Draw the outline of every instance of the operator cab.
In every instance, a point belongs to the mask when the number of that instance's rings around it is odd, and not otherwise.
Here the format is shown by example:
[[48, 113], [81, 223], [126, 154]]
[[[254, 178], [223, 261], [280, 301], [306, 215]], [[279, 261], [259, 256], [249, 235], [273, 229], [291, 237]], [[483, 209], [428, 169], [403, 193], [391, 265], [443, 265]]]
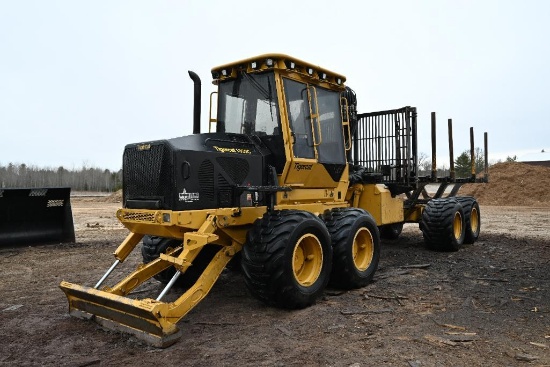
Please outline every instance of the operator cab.
[[251, 75], [244, 73], [233, 79], [226, 80], [219, 85], [218, 106], [218, 117], [216, 125], [216, 133], [244, 134], [259, 140], [272, 152], [273, 160], [272, 164], [279, 173], [283, 171], [285, 162], [283, 137], [281, 129], [279, 106], [273, 71], [261, 74]]
[[350, 137], [349, 123], [342, 116], [342, 110], [347, 117], [347, 103], [343, 97], [345, 77], [294, 58], [278, 54], [269, 54], [214, 68], [212, 72], [214, 83], [218, 85], [217, 118], [210, 118], [211, 126], [215, 123], [216, 132], [225, 133], [245, 134], [255, 140], [259, 140], [272, 154], [270, 165], [274, 166], [279, 177], [279, 184], [305, 188], [333, 188], [339, 185], [340, 181], [347, 178], [346, 150]]

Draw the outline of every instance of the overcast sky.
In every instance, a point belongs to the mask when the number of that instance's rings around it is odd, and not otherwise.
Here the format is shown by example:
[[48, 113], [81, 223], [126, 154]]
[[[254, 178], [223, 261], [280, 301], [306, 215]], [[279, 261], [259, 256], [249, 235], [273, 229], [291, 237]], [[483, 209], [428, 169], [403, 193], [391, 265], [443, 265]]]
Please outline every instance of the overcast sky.
[[339, 1], [329, 0], [302, 1], [292, 0], [264, 1], [224, 0], [176, 1], [50, 1], [0, 0], [0, 164], [21, 163], [43, 167], [79, 168], [83, 165], [120, 170], [124, 144], [181, 136], [192, 133], [193, 85], [186, 70], [194, 70], [203, 80], [202, 130], [207, 130], [208, 96], [212, 90], [210, 68], [221, 64], [269, 52], [285, 53], [345, 75], [349, 86], [357, 92], [359, 112], [368, 112], [416, 105], [419, 113], [419, 150], [430, 155], [430, 113], [435, 110], [438, 120], [438, 156], [447, 156], [447, 119], [452, 117], [454, 125], [455, 155], [469, 148], [469, 127], [474, 126], [476, 146], [483, 147], [483, 132], [489, 132], [489, 160], [505, 159], [509, 155], [524, 156], [550, 147], [550, 0], [492, 1]]

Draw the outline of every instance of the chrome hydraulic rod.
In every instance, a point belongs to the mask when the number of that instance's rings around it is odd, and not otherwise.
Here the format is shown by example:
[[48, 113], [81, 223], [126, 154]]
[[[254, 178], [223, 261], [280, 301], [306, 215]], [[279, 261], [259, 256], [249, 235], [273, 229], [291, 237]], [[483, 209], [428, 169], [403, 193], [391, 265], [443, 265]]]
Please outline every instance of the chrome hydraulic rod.
[[169, 282], [160, 294], [156, 299], [156, 301], [160, 301], [164, 296], [171, 288], [175, 283], [181, 274], [182, 274], [181, 271], [176, 271], [176, 272]]
[[105, 280], [111, 273], [120, 262], [120, 260], [116, 260], [106, 273], [103, 276], [94, 287], [94, 289], [98, 289]]

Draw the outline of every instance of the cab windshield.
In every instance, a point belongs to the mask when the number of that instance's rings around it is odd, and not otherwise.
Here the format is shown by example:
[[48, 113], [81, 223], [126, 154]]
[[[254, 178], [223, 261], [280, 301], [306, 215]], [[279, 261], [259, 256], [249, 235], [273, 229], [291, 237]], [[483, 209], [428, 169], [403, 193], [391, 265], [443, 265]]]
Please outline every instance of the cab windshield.
[[219, 86], [217, 121], [217, 132], [223, 132], [263, 136], [270, 135], [281, 135], [280, 128], [279, 111], [275, 86], [274, 76], [272, 72], [260, 74], [247, 74], [243, 72], [235, 79], [222, 82]]

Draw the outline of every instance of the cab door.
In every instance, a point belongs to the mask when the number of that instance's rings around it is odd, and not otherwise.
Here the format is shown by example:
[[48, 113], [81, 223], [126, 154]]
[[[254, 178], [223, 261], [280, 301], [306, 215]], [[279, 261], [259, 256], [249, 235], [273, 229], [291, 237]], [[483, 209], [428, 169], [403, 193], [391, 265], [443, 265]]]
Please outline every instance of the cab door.
[[283, 78], [286, 108], [290, 131], [291, 157], [291, 164], [286, 174], [285, 183], [288, 185], [307, 188], [333, 188], [337, 186], [346, 166], [346, 161], [343, 134], [339, 92], [326, 89], [289, 79]]

